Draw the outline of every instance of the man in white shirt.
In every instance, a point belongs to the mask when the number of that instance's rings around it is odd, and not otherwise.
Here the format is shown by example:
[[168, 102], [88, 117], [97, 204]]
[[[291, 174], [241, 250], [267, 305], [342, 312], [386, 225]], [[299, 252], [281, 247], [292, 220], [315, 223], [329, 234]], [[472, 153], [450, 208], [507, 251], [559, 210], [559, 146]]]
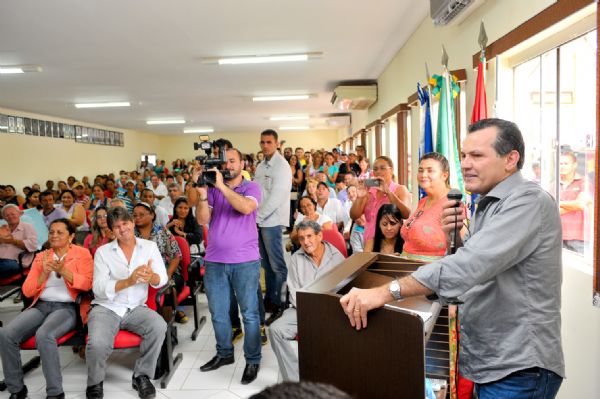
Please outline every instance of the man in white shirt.
[[117, 207], [109, 210], [107, 223], [117, 239], [99, 248], [95, 254], [93, 288], [95, 297], [89, 317], [88, 326], [89, 335], [86, 350], [86, 360], [88, 371], [86, 395], [87, 399], [103, 399], [103, 382], [106, 370], [106, 361], [113, 349], [114, 338], [121, 328], [142, 336], [141, 355], [135, 364], [132, 385], [141, 399], [150, 399], [156, 395], [155, 389], [150, 380], [150, 376], [154, 376], [156, 365], [165, 336], [167, 325], [159, 314], [145, 306], [149, 285], [155, 288], [163, 287], [168, 280], [164, 263], [157, 246], [154, 242], [134, 237], [134, 224], [131, 216], [125, 208]]
[[154, 207], [154, 211], [156, 216], [155, 223], [164, 228], [169, 221], [169, 216], [167, 213], [167, 211], [160, 207], [154, 205], [155, 201], [155, 197], [154, 192], [150, 189], [143, 189], [141, 196], [141, 201], [146, 203]]
[[154, 205], [158, 205], [158, 201], [162, 200], [164, 198], [168, 195], [168, 191], [166, 186], [160, 180], [158, 176], [154, 175], [151, 178], [149, 183], [147, 183], [147, 187], [153, 191], [155, 195], [157, 203], [153, 204]]
[[336, 198], [330, 198], [329, 193], [329, 188], [326, 183], [319, 182], [317, 188], [317, 206], [316, 211], [320, 214], [329, 216], [340, 231], [344, 228], [344, 226], [348, 221], [345, 215], [344, 209], [341, 201]]
[[174, 204], [176, 200], [184, 195], [177, 183], [170, 183], [168, 186], [168, 196], [159, 201], [158, 207], [163, 208], [166, 212], [169, 217], [173, 215], [174, 209]]

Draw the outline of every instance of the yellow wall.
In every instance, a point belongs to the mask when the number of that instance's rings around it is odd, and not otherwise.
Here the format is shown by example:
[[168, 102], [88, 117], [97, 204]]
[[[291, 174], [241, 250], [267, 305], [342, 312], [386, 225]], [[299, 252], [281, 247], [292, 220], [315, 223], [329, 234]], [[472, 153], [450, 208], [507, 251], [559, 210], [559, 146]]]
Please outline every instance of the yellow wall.
[[118, 131], [124, 133], [125, 147], [119, 147], [78, 143], [73, 140], [32, 136], [20, 134], [0, 134], [0, 183], [14, 185], [19, 193], [24, 186], [37, 182], [44, 188], [45, 180], [65, 180], [70, 174], [79, 179], [86, 174], [92, 181], [95, 174], [113, 172], [118, 173], [120, 169], [133, 170], [139, 162], [140, 154], [144, 152], [157, 152], [160, 148], [160, 141], [158, 135], [111, 127], [78, 121], [0, 108], [0, 113], [98, 128]]
[[[24, 186], [38, 183], [44, 188], [45, 180], [65, 180], [70, 174], [79, 179], [86, 174], [91, 178], [100, 173], [117, 173], [121, 170], [134, 170], [142, 153], [156, 153], [159, 159], [165, 159], [168, 164], [176, 158], [190, 159], [199, 154], [193, 150], [193, 142], [198, 140], [198, 135], [162, 135], [117, 128], [79, 121], [25, 112], [0, 107], [0, 113], [10, 115], [27, 117], [117, 131], [124, 133], [125, 147], [118, 147], [78, 143], [73, 140], [32, 136], [20, 134], [0, 134], [0, 184], [13, 184], [19, 193]], [[338, 130], [323, 130], [321, 131], [307, 131], [279, 132], [279, 140], [285, 140], [285, 146], [309, 148], [316, 147], [330, 149], [334, 147], [338, 141]], [[259, 149], [259, 131], [255, 132], [221, 133], [211, 135], [211, 139], [224, 138], [229, 140], [244, 153], [256, 153]]]
[[[320, 131], [282, 131], [278, 132], [280, 142], [285, 140], [284, 147], [302, 147], [306, 150], [312, 148], [321, 148], [332, 149], [338, 142], [338, 130], [322, 130]], [[193, 150], [193, 143], [198, 141], [198, 135], [189, 134], [182, 136], [160, 136], [161, 147], [158, 155], [160, 159], [164, 159], [169, 162], [177, 158], [183, 158], [188, 160], [201, 153]], [[239, 149], [242, 153], [255, 153], [260, 150], [259, 144], [260, 138], [260, 131], [254, 132], [214, 133], [210, 135], [210, 140], [214, 140], [220, 138], [224, 138], [230, 140], [234, 146]]]

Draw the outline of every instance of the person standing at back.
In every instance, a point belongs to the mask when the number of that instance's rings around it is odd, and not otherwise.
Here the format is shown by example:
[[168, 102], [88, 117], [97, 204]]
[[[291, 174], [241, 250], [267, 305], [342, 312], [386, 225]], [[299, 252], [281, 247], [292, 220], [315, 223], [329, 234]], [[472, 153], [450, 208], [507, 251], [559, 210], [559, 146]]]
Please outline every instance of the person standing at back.
[[292, 174], [289, 165], [283, 156], [277, 151], [278, 143], [278, 135], [276, 131], [269, 129], [262, 132], [260, 138], [260, 146], [265, 158], [257, 167], [254, 180], [261, 186], [262, 201], [259, 207], [257, 222], [259, 229], [259, 245], [262, 266], [265, 271], [266, 292], [265, 299], [265, 308], [273, 310], [271, 317], [267, 321], [267, 326], [283, 314], [283, 304], [281, 298], [282, 287], [287, 278], [287, 269], [284, 258], [282, 239], [282, 227], [289, 227], [290, 199], [290, 194], [292, 182]]

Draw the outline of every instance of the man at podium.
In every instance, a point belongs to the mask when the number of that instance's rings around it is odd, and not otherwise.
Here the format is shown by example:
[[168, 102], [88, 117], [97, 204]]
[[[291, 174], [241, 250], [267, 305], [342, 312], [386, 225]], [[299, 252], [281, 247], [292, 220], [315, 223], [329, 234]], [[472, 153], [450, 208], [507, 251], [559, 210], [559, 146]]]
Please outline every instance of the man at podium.
[[[471, 125], [461, 151], [461, 167], [467, 190], [482, 196], [464, 239], [456, 235], [457, 253], [421, 267], [411, 275], [374, 289], [352, 291], [341, 298], [340, 302], [352, 325], [358, 330], [367, 326], [367, 312], [388, 302], [410, 296], [436, 294], [443, 300], [460, 299], [461, 349], [459, 363], [460, 374], [474, 381], [479, 399], [536, 397], [555, 398], [564, 377], [564, 363], [561, 338], [561, 320], [560, 313], [562, 270], [561, 255], [561, 223], [557, 205], [554, 199], [538, 185], [523, 178], [520, 171], [524, 162], [524, 142], [520, 131], [514, 123], [499, 119], [485, 119]], [[441, 223], [448, 239], [465, 225], [462, 202], [452, 200], [445, 204]]]

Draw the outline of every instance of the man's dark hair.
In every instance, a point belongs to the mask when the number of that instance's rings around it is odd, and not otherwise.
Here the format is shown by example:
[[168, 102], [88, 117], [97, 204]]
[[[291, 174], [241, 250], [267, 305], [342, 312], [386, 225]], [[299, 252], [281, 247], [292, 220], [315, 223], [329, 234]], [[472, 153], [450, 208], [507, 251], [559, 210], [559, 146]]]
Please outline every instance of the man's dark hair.
[[519, 159], [517, 163], [517, 169], [521, 170], [523, 166], [525, 158], [525, 147], [523, 138], [520, 130], [516, 124], [510, 121], [497, 118], [490, 118], [481, 120], [469, 126], [468, 131], [469, 134], [489, 127], [495, 127], [497, 130], [497, 136], [493, 146], [499, 156], [505, 156], [515, 149], [519, 154]]
[[253, 395], [248, 399], [303, 399], [307, 398], [316, 399], [352, 399], [349, 395], [335, 387], [329, 384], [309, 382], [304, 381], [302, 382], [285, 382], [265, 388], [260, 392]]
[[45, 197], [50, 196], [54, 197], [54, 193], [52, 191], [48, 190], [44, 191], [40, 194], [40, 199], [41, 199]]
[[107, 223], [108, 227], [112, 230], [114, 223], [118, 221], [128, 222], [133, 222], [132, 216], [128, 212], [126, 208], [118, 207], [114, 207], [109, 209], [107, 216]]
[[225, 149], [229, 149], [233, 148], [232, 142], [228, 140], [223, 138], [219, 138], [213, 142], [213, 147], [217, 147]]
[[329, 186], [324, 182], [318, 182], [317, 187], [318, 189], [321, 186], [323, 186], [328, 189], [329, 189]]
[[141, 195], [142, 195], [146, 192], [151, 192], [153, 196], [155, 196], [154, 191], [150, 190], [152, 189], [145, 188], [147, 189], [142, 190]]
[[339, 174], [336, 179], [335, 183], [337, 184], [338, 183], [345, 183], [344, 176], [340, 174]]
[[274, 137], [275, 141], [278, 141], [278, 134], [275, 130], [271, 129], [267, 129], [262, 132], [261, 131], [261, 136], [263, 136], [265, 135]]

